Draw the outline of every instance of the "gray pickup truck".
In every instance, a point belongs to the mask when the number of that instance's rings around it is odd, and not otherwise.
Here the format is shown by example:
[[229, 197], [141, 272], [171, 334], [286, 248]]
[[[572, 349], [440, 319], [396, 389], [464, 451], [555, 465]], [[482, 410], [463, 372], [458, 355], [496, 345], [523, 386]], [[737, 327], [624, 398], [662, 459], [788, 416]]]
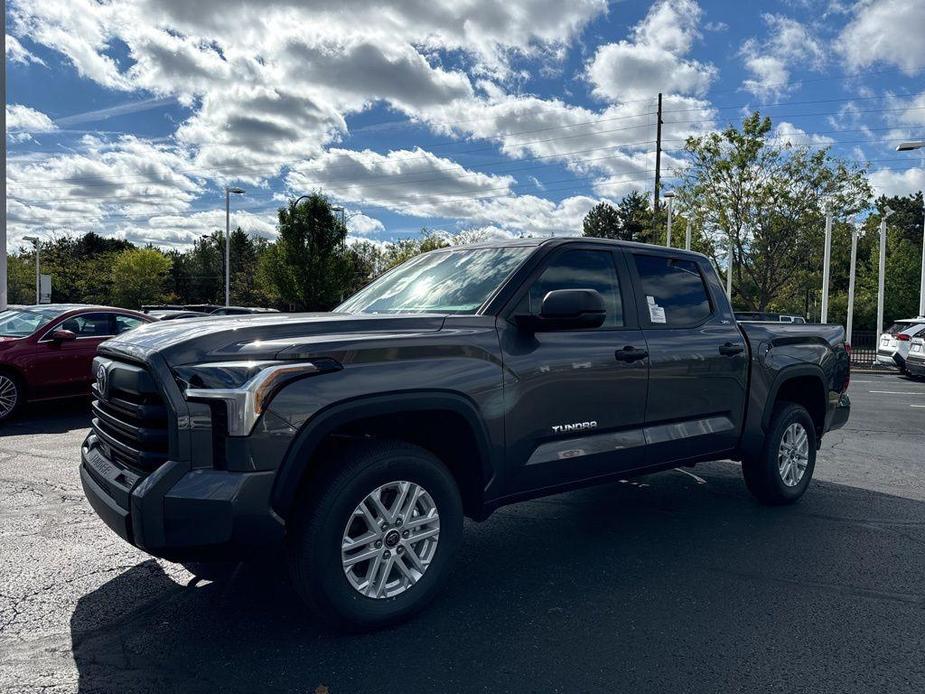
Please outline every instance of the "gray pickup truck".
[[330, 313], [192, 319], [147, 325], [103, 343], [96, 358], [92, 429], [82, 446], [80, 474], [86, 496], [106, 524], [127, 541], [155, 556], [185, 562], [254, 558], [284, 547], [296, 592], [323, 617], [341, 628], [370, 628], [394, 622], [421, 608], [445, 582], [461, 539], [464, 516], [483, 521], [498, 507], [521, 500], [713, 459], [740, 459], [747, 488], [763, 503], [784, 504], [798, 500], [810, 482], [821, 437], [848, 420], [849, 359], [841, 326], [738, 324], [708, 258], [700, 254], [639, 244], [561, 237], [447, 248], [416, 257], [381, 277]]

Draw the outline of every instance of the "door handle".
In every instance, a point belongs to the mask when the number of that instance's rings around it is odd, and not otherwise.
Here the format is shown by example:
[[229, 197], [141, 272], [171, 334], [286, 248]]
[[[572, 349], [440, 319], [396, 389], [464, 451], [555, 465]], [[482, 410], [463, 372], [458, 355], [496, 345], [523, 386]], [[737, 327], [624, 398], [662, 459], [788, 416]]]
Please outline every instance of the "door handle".
[[648, 350], [636, 348], [630, 345], [628, 345], [621, 349], [616, 350], [614, 356], [617, 361], [628, 362], [632, 362], [647, 358], [648, 356]]
[[721, 355], [728, 356], [734, 356], [743, 352], [744, 350], [744, 345], [727, 342], [719, 347], [719, 351]]

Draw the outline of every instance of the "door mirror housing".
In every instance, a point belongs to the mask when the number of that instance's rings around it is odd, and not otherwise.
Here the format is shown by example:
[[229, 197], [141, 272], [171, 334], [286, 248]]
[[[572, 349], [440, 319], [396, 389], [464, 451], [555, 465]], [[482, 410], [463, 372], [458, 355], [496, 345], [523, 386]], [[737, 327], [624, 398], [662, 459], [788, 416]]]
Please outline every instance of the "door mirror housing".
[[60, 329], [53, 330], [48, 337], [51, 340], [55, 342], [62, 342], [76, 340], [77, 336], [74, 332], [66, 329], [58, 328]]
[[521, 315], [514, 318], [520, 327], [536, 332], [546, 332], [597, 328], [603, 324], [606, 317], [606, 312], [603, 298], [600, 293], [592, 289], [561, 289], [548, 292], [542, 301], [540, 315]]

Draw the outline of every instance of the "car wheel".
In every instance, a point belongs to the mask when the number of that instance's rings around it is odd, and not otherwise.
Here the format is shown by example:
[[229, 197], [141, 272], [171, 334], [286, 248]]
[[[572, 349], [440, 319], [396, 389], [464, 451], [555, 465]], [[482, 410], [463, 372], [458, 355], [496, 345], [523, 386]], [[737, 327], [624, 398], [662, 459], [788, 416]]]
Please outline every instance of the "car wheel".
[[760, 502], [771, 505], [781, 505], [795, 502], [804, 494], [811, 480], [816, 460], [816, 434], [812, 418], [803, 406], [793, 403], [779, 403], [774, 410], [762, 451], [758, 456], [744, 458], [742, 465], [743, 475], [748, 489]]
[[304, 602], [334, 628], [355, 631], [386, 626], [406, 618], [423, 608], [446, 583], [462, 534], [463, 517], [461, 500], [454, 478], [440, 460], [422, 448], [401, 442], [378, 442], [352, 445], [329, 470], [333, 472], [315, 492], [304, 495], [294, 519], [288, 545], [288, 560], [293, 586]]
[[0, 423], [13, 417], [22, 406], [24, 398], [21, 383], [17, 376], [8, 372], [0, 372]]

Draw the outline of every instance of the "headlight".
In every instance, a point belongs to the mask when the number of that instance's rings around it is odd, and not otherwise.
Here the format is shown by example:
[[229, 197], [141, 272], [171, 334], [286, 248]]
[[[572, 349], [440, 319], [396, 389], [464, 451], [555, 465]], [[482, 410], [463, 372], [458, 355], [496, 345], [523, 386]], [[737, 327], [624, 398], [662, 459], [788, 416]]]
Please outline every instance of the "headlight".
[[247, 436], [276, 392], [284, 385], [295, 379], [339, 368], [336, 364], [326, 359], [319, 362], [246, 361], [209, 363], [175, 368], [174, 372], [187, 399], [203, 401], [222, 401], [225, 405], [228, 433], [232, 436]]

